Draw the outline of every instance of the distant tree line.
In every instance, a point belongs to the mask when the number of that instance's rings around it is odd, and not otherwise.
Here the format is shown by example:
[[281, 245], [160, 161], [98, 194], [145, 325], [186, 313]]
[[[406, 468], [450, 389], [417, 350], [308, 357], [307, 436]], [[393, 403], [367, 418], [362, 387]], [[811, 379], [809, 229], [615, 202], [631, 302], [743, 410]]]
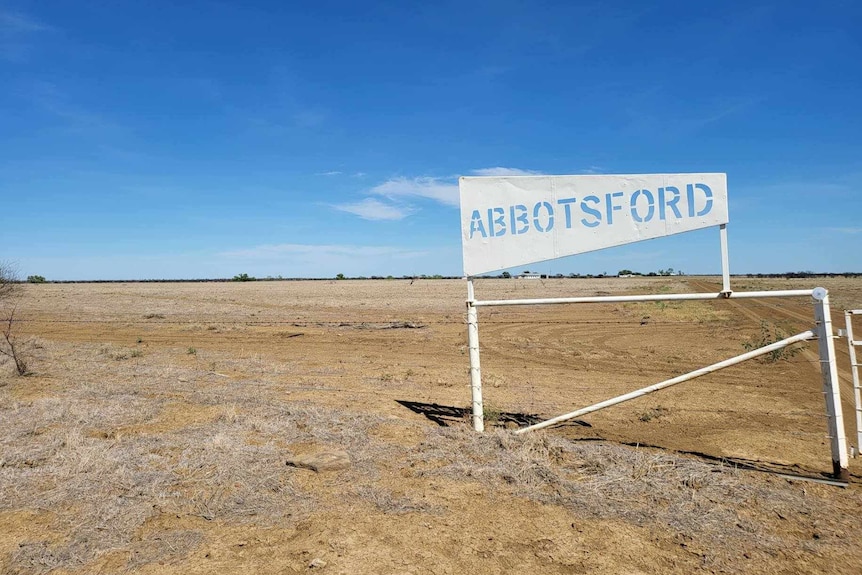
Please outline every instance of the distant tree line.
[[760, 273], [754, 274], [745, 274], [745, 277], [750, 278], [779, 278], [788, 279], [811, 278], [819, 277], [840, 278], [855, 278], [862, 277], [862, 272], [851, 272], [829, 273], [824, 273], [808, 271], [801, 271], [797, 272], [791, 272], [767, 274]]
[[[461, 279], [461, 275], [423, 274], [419, 275], [383, 276], [378, 275], [349, 277], [342, 273], [337, 274], [334, 278], [269, 276], [259, 279], [244, 272], [229, 278], [174, 279], [97, 280], [47, 280], [43, 275], [28, 275], [26, 282], [35, 284], [44, 283], [66, 284], [79, 283], [204, 283], [266, 281], [308, 281], [355, 280], [414, 280]], [[541, 279], [598, 279], [621, 276], [656, 277], [678, 275], [686, 275], [682, 271], [668, 268], [646, 273], [623, 269], [615, 275], [605, 272], [597, 274], [586, 274], [574, 273], [540, 274]], [[808, 271], [797, 271], [799, 272], [731, 274], [735, 277], [759, 278], [798, 279], [822, 277], [837, 278], [862, 278], [862, 272], [825, 273]], [[487, 275], [474, 276], [479, 279], [509, 279], [516, 277], [507, 271], [497, 275]], [[16, 278], [9, 283], [24, 283]], [[694, 274], [698, 275], [718, 275], [716, 274]]]
[[649, 272], [645, 274], [640, 272], [624, 269], [620, 270], [617, 275], [620, 276], [652, 276], [650, 277], [659, 276], [685, 275], [682, 270], [675, 270], [670, 267], [666, 269], [660, 269], [656, 272]]

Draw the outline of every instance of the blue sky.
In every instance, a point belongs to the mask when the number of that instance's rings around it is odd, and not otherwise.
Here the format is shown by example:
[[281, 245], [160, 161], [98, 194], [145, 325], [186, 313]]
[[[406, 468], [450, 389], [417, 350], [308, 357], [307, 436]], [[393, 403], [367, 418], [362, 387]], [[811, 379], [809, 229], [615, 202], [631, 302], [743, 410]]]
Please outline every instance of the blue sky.
[[[731, 272], [862, 271], [862, 5], [858, 2], [509, 2], [386, 2], [186, 1], [36, 2], [0, 0], [0, 260], [15, 261], [22, 275], [39, 274], [51, 279], [111, 279], [274, 276], [461, 274], [457, 176], [522, 173], [565, 174], [681, 172], [727, 172]], [[598, 273], [671, 267], [695, 274], [720, 271], [718, 231], [710, 229], [530, 266], [551, 273]]]

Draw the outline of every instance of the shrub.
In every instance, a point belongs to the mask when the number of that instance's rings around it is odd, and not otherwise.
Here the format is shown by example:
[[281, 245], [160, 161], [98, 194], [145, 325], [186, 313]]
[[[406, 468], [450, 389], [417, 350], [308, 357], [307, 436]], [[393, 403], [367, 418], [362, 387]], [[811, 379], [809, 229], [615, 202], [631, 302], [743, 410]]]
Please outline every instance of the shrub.
[[0, 355], [4, 356], [13, 361], [16, 371], [19, 376], [25, 376], [30, 374], [28, 355], [25, 350], [31, 347], [31, 341], [27, 340], [20, 340], [14, 332], [14, 314], [15, 310], [13, 307], [9, 312], [8, 318], [4, 318], [2, 330], [0, 330]]
[[44, 283], [46, 282], [46, 278], [44, 276], [38, 275], [31, 275], [27, 277], [27, 282], [30, 283]]
[[18, 290], [18, 280], [14, 268], [5, 262], [0, 262], [0, 319], [2, 319], [2, 327], [0, 327], [0, 355], [13, 361], [17, 374], [22, 376], [30, 374], [28, 353], [32, 348], [32, 340], [21, 340], [15, 333], [15, 318]]
[[[762, 321], [760, 327], [760, 331], [759, 335], [743, 343], [742, 346], [746, 351], [752, 351], [790, 337], [786, 332], [777, 326], [773, 325], [766, 321]], [[760, 360], [768, 363], [772, 363], [781, 360], [786, 360], [794, 356], [801, 351], [801, 347], [790, 346], [774, 350], [760, 357]]]
[[5, 262], [0, 261], [0, 303], [11, 298], [18, 289], [17, 275], [13, 266]]

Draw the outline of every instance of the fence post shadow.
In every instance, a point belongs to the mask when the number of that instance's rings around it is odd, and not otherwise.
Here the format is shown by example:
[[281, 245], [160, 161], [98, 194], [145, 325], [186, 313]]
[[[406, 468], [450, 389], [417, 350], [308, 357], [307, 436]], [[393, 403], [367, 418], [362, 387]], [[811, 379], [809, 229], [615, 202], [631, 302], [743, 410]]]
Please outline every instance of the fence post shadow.
[[[435, 403], [428, 403], [405, 400], [394, 400], [399, 404], [411, 411], [425, 417], [439, 426], [444, 427], [465, 423], [470, 424], [472, 416], [472, 408], [442, 405]], [[536, 414], [512, 412], [495, 412], [491, 415], [485, 414], [489, 424], [505, 427], [514, 428], [526, 427], [544, 420], [544, 418]], [[580, 420], [568, 422], [572, 425], [584, 427], [592, 427], [589, 423]]]

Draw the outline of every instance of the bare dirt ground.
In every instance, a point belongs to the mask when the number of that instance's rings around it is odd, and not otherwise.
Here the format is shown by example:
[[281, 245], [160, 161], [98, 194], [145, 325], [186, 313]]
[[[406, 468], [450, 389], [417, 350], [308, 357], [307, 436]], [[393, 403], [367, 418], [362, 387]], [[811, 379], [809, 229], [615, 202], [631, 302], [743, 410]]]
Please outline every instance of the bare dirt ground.
[[[749, 362], [542, 432], [515, 437], [510, 428], [581, 407], [737, 355], [766, 335], [798, 333], [813, 326], [813, 308], [807, 298], [479, 309], [488, 433], [474, 434], [465, 417], [470, 398], [464, 312], [465, 282], [440, 280], [391, 280], [177, 284], [53, 284], [26, 286], [19, 308], [21, 334], [34, 336], [31, 377], [15, 377], [7, 361], [0, 375], [0, 573], [434, 573], [862, 573], [862, 466], [851, 459], [852, 482], [848, 489], [785, 479], [779, 473], [821, 478], [832, 469], [816, 343], [776, 362]], [[479, 280], [476, 293], [482, 299], [718, 290], [717, 278], [674, 277], [591, 280]], [[843, 325], [842, 307], [862, 308], [862, 280], [784, 280], [737, 279], [734, 290], [827, 287], [832, 295], [835, 327]], [[848, 441], [856, 443], [846, 339], [837, 344]], [[288, 464], [326, 453], [350, 460], [338, 469], [314, 471]]]

